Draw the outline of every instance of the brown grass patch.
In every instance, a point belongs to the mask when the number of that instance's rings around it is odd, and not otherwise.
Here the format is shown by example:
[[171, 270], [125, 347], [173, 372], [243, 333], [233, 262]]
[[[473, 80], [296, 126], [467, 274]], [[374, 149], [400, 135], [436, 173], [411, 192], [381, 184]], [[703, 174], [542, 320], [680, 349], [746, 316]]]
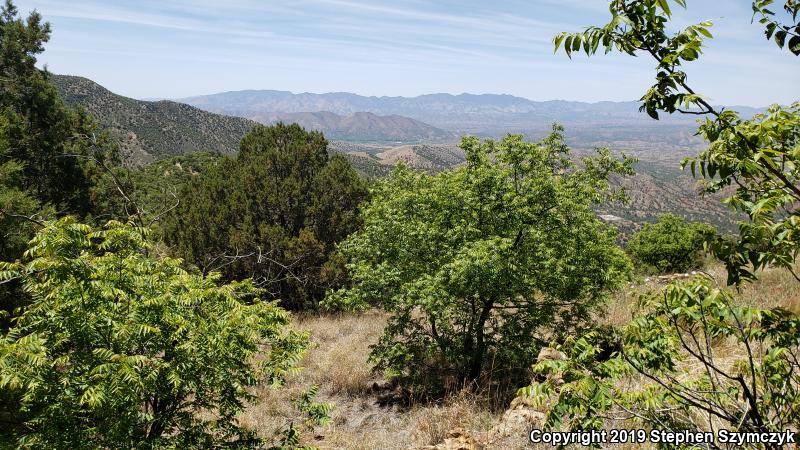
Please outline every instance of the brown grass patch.
[[[386, 322], [386, 314], [374, 311], [359, 315], [330, 315], [308, 314], [295, 316], [294, 327], [312, 332], [312, 347], [301, 364], [305, 368], [281, 389], [260, 386], [256, 391], [260, 401], [248, 408], [240, 418], [244, 425], [257, 431], [261, 436], [269, 438], [292, 421], [297, 425], [303, 420], [294, 410], [290, 401], [314, 383], [320, 386], [318, 401], [332, 402], [336, 404], [330, 425], [304, 430], [302, 442], [325, 449], [387, 450], [419, 448], [441, 443], [450, 431], [461, 427], [481, 441], [500, 420], [503, 412], [491, 407], [501, 392], [458, 393], [438, 403], [416, 403], [405, 409], [399, 406], [380, 406], [372, 384], [385, 382], [380, 376], [373, 374], [367, 360], [371, 345], [378, 341]], [[763, 307], [781, 306], [800, 313], [800, 284], [785, 270], [769, 269], [759, 273], [759, 280], [742, 288], [736, 297], [742, 304]], [[631, 284], [618, 292], [606, 307], [605, 313], [596, 318], [597, 324], [619, 326], [627, 323], [640, 312], [637, 307], [638, 296], [649, 289], [656, 289], [664, 284], [656, 280]], [[728, 367], [743, 356], [741, 347], [727, 340], [714, 343], [715, 356], [721, 365]], [[547, 448], [529, 444], [525, 435], [510, 437], [487, 448], [506, 449]], [[725, 271], [721, 265], [713, 265], [707, 270], [722, 287], [725, 283]], [[704, 369], [698, 365], [686, 360], [682, 368], [688, 377]], [[647, 381], [638, 376], [624, 381], [632, 389], [641, 388]]]

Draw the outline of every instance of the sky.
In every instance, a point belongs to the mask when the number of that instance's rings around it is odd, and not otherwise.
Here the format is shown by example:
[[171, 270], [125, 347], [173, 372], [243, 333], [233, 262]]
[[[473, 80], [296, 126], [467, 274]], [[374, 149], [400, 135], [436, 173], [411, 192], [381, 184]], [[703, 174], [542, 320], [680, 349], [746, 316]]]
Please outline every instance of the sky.
[[[364, 95], [412, 96], [430, 93], [487, 93], [510, 94], [535, 100], [620, 101], [637, 100], [652, 83], [655, 62], [642, 56], [637, 58], [617, 54], [567, 58], [563, 53], [553, 54], [552, 36], [559, 31], [578, 31], [588, 25], [605, 24], [609, 16], [605, 0], [450, 0], [434, 1], [412, 0], [139, 0], [135, 1], [63, 0], [15, 0], [23, 15], [36, 8], [52, 26], [52, 37], [39, 61], [54, 73], [86, 76], [119, 94], [139, 99], [174, 98], [246, 89], [271, 89], [298, 92], [352, 92]], [[687, 65], [690, 85], [717, 104], [759, 106], [800, 100], [800, 59], [766, 41], [758, 24], [751, 24], [751, 12], [748, 0], [689, 0], [688, 10], [675, 10], [675, 27], [712, 19], [714, 36], [701, 60]]]

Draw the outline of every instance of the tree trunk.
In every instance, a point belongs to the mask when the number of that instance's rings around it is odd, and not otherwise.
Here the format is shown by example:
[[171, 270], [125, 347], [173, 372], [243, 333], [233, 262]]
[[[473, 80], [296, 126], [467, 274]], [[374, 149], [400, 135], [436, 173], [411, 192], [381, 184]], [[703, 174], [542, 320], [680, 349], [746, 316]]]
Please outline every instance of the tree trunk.
[[493, 306], [493, 300], [485, 300], [480, 315], [474, 329], [475, 337], [475, 345], [472, 352], [469, 364], [466, 371], [465, 384], [473, 384], [480, 377], [484, 362], [484, 358], [486, 353], [485, 332], [486, 322], [489, 320]]

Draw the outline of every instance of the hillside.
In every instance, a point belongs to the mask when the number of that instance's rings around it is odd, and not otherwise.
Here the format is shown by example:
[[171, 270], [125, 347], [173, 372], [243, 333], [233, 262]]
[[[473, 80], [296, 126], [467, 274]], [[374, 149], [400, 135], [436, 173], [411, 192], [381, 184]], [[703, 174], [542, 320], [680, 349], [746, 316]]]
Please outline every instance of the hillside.
[[[598, 213], [628, 233], [647, 222], [655, 222], [660, 215], [667, 213], [677, 214], [689, 220], [710, 223], [724, 231], [734, 232], [736, 216], [720, 201], [720, 194], [704, 198], [700, 195], [696, 180], [688, 173], [681, 170], [679, 166], [680, 157], [689, 156], [690, 152], [671, 149], [660, 152], [646, 151], [655, 147], [643, 145], [641, 149], [629, 148], [625, 152], [641, 158], [635, 167], [636, 175], [614, 180], [617, 185], [624, 188], [630, 197], [630, 202], [626, 204], [604, 204], [597, 208]], [[414, 168], [434, 173], [455, 167], [465, 162], [464, 152], [455, 145], [433, 144], [386, 146], [340, 142], [331, 142], [329, 149], [345, 154], [353, 165], [361, 174], [372, 177], [385, 175], [397, 163], [402, 162]], [[580, 148], [575, 150], [576, 157], [590, 154], [592, 149]]]
[[203, 151], [231, 154], [237, 151], [240, 139], [256, 124], [249, 120], [210, 113], [191, 106], [170, 101], [140, 101], [115, 94], [89, 79], [73, 76], [53, 75], [52, 80], [67, 103], [84, 107], [120, 144], [122, 155], [126, 164], [136, 166], [158, 159], [192, 152]]
[[397, 115], [380, 116], [369, 112], [357, 112], [345, 116], [326, 111], [320, 112], [264, 113], [252, 115], [248, 118], [261, 123], [270, 124], [278, 122], [297, 123], [305, 128], [323, 132], [328, 139], [351, 141], [387, 141], [410, 142], [456, 140], [456, 135], [410, 118]]

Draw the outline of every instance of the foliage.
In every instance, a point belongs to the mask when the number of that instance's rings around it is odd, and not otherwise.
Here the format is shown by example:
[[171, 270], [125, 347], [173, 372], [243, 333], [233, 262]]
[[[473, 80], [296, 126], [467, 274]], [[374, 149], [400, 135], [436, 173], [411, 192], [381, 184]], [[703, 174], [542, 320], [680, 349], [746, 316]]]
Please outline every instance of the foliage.
[[[25, 219], [33, 217], [40, 208], [39, 203], [27, 192], [23, 188], [23, 165], [9, 157], [9, 142], [0, 139], [0, 232], [3, 238], [0, 242], [0, 259], [3, 260], [16, 258], [21, 255], [27, 242], [33, 234], [33, 222]], [[0, 115], [0, 129], [4, 129], [5, 118]]]
[[[28, 241], [33, 235], [37, 221], [35, 217], [40, 209], [39, 203], [27, 193], [19, 188], [22, 169], [21, 165], [15, 161], [4, 157], [7, 152], [4, 146], [7, 144], [0, 140], [0, 261], [16, 259], [21, 255]], [[24, 302], [24, 298], [19, 291], [18, 283], [0, 283], [0, 332], [6, 330], [9, 325], [8, 321], [10, 314]]]
[[[320, 403], [315, 401], [317, 395], [319, 391], [319, 385], [313, 385], [299, 396], [293, 403], [299, 412], [307, 416], [304, 426], [311, 428], [315, 425], [324, 425], [330, 422], [330, 412], [334, 409], [334, 404], [330, 403]], [[300, 440], [300, 430], [291, 422], [280, 434], [280, 441], [279, 445], [271, 447], [270, 450], [314, 450], [316, 447], [306, 446], [302, 446]]]
[[[43, 52], [43, 45], [49, 38], [50, 28], [36, 11], [23, 20], [10, 0], [6, 0], [0, 7], [0, 260], [13, 260], [19, 258], [41, 217], [57, 214], [73, 213], [85, 216], [93, 211], [90, 192], [93, 180], [99, 167], [97, 163], [108, 151], [101, 137], [94, 138], [92, 122], [83, 113], [65, 107], [50, 82], [48, 73], [36, 68], [36, 54]], [[0, 331], [8, 327], [7, 320], [16, 308], [27, 302], [27, 296], [19, 291], [17, 282], [0, 283]]]
[[628, 249], [631, 255], [638, 261], [663, 273], [680, 272], [701, 267], [705, 254], [703, 247], [705, 240], [716, 235], [714, 228], [708, 225], [696, 223], [688, 223], [680, 217], [670, 214], [664, 214], [656, 224], [646, 224], [643, 228], [632, 235], [628, 243]]
[[772, 106], [766, 114], [760, 114], [749, 120], [740, 120], [726, 110], [716, 122], [708, 120], [701, 126], [700, 133], [711, 142], [707, 150], [690, 162], [692, 169], [699, 168], [699, 172], [709, 180], [707, 187], [711, 193], [734, 185], [735, 192], [724, 200], [730, 207], [747, 214], [749, 220], [739, 224], [740, 238], [734, 241], [718, 239], [711, 248], [726, 265], [730, 284], [753, 279], [756, 271], [768, 266], [782, 267], [793, 272], [794, 263], [800, 252], [800, 157], [800, 102], [786, 108]]
[[795, 55], [800, 56], [800, 22], [797, 21], [800, 14], [800, 3], [796, 0], [785, 0], [783, 9], [787, 15], [791, 17], [791, 22], [782, 23], [776, 19], [776, 13], [768, 8], [774, 3], [774, 0], [757, 0], [752, 3], [752, 8], [754, 13], [753, 17], [759, 16], [759, 23], [765, 26], [765, 35], [767, 39], [773, 39], [780, 49], [786, 47]]
[[162, 225], [169, 213], [179, 205], [181, 191], [193, 179], [200, 176], [209, 168], [217, 164], [222, 160], [222, 156], [218, 154], [198, 152], [156, 161], [139, 168], [113, 167], [99, 178], [91, 194], [97, 199], [98, 210], [104, 213], [95, 217], [106, 217], [118, 220], [133, 220], [141, 226], [150, 226], [159, 237], [162, 232]]
[[[745, 308], [734, 305], [730, 292], [712, 286], [710, 280], [699, 278], [690, 282], [672, 284], [645, 299], [646, 314], [636, 317], [609, 346], [607, 337], [595, 332], [566, 342], [567, 360], [542, 362], [535, 367], [547, 380], [520, 391], [540, 403], [558, 392], [550, 405], [547, 423], [552, 428], [598, 428], [613, 408], [647, 427], [669, 430], [716, 431], [721, 429], [758, 432], [783, 431], [800, 422], [800, 365], [798, 361], [800, 318], [786, 310]], [[613, 20], [603, 27], [591, 27], [580, 33], [555, 36], [556, 50], [564, 43], [568, 54], [582, 49], [593, 55], [601, 42], [608, 52], [615, 48], [632, 55], [642, 51], [658, 61], [656, 83], [642, 98], [642, 109], [656, 119], [658, 110], [707, 116], [698, 131], [711, 145], [696, 158], [683, 162], [707, 178], [707, 191], [714, 192], [733, 185], [734, 193], [724, 201], [750, 218], [740, 224], [740, 236], [735, 240], [715, 239], [710, 249], [727, 264], [729, 285], [753, 279], [755, 271], [770, 264], [792, 270], [800, 248], [797, 230], [799, 192], [798, 183], [798, 104], [785, 108], [773, 105], [768, 112], [744, 121], [733, 111], [718, 111], [689, 87], [682, 63], [699, 58], [704, 40], [710, 38], [710, 21], [691, 26], [671, 36], [665, 30], [671, 16], [668, 0], [614, 0], [609, 4]], [[753, 11], [766, 17], [768, 38], [776, 29], [767, 25], [774, 13], [765, 9], [769, 1], [754, 1]], [[785, 2], [786, 9], [795, 19], [798, 6], [793, 0]], [[717, 353], [724, 344], [726, 355], [737, 355], [739, 360], [731, 362]]]
[[96, 230], [69, 217], [47, 224], [32, 240], [23, 262], [3, 263], [0, 279], [19, 277], [34, 300], [15, 321], [15, 325], [0, 340], [0, 388], [20, 396], [15, 424], [4, 429], [19, 446], [53, 448], [206, 448], [218, 446], [252, 446], [255, 436], [236, 425], [236, 416], [253, 397], [247, 388], [265, 381], [279, 384], [299, 358], [306, 344], [306, 336], [288, 331], [289, 315], [272, 302], [262, 302], [250, 281], [217, 286], [218, 275], [198, 276], [182, 271], [179, 260], [149, 257], [150, 244], [144, 230], [113, 221]]
[[40, 14], [34, 12], [25, 20], [19, 17], [11, 0], [7, 0], [0, 12], [0, 118], [0, 138], [6, 153], [3, 157], [16, 161], [20, 166], [19, 188], [26, 191], [39, 202], [52, 204], [58, 211], [66, 211], [83, 215], [91, 212], [90, 192], [92, 172], [99, 170], [93, 161], [106, 155], [102, 140], [94, 136], [95, 126], [85, 113], [65, 107], [50, 79], [50, 75], [36, 67], [36, 54], [43, 52], [43, 45], [49, 38], [50, 24], [42, 23]]
[[590, 430], [603, 428], [604, 417], [624, 417], [635, 421], [644, 427], [670, 431], [686, 430], [695, 431], [781, 432], [796, 425], [800, 416], [800, 318], [782, 309], [762, 309], [734, 306], [731, 292], [716, 287], [705, 277], [693, 281], [668, 285], [663, 291], [646, 295], [641, 306], [647, 312], [637, 317], [612, 338], [601, 333], [589, 333], [580, 338], [571, 338], [563, 346], [567, 359], [541, 361], [533, 368], [542, 381], [520, 390], [519, 394], [534, 404], [550, 403], [545, 426], [552, 429]]
[[340, 285], [344, 275], [334, 251], [335, 245], [359, 226], [358, 206], [367, 194], [366, 185], [341, 155], [328, 156], [325, 138], [319, 132], [307, 132], [297, 125], [278, 124], [270, 127], [258, 126], [242, 140], [240, 154], [236, 159], [224, 158], [188, 183], [179, 196], [180, 203], [170, 214], [165, 224], [165, 239], [179, 255], [200, 268], [205, 273], [219, 269], [226, 279], [253, 278], [256, 284], [267, 289], [273, 298], [280, 298], [283, 305], [293, 309], [314, 306], [328, 288]]
[[497, 142], [465, 137], [461, 145], [467, 156], [467, 166], [430, 176], [399, 165], [387, 178], [375, 182], [372, 201], [363, 210], [364, 227], [340, 245], [353, 281], [350, 287], [331, 294], [326, 300], [327, 306], [354, 310], [377, 304], [391, 314], [384, 334], [370, 356], [377, 368], [422, 384], [428, 376], [432, 384], [450, 381], [461, 384], [478, 380], [489, 358], [499, 368], [511, 371], [529, 365], [544, 335], [559, 335], [579, 324], [627, 274], [630, 262], [614, 243], [616, 232], [597, 218], [590, 207], [595, 203], [621, 194], [611, 191], [607, 176], [612, 173], [630, 173], [631, 160], [615, 160], [606, 149], [576, 167], [569, 159], [561, 127], [555, 127], [552, 134], [539, 143], [526, 143], [520, 135], [510, 135]]
[[[651, 116], [657, 119], [659, 110], [669, 113], [677, 112], [706, 116], [698, 131], [711, 145], [697, 157], [683, 162], [708, 179], [707, 190], [712, 193], [729, 186], [735, 186], [735, 193], [724, 201], [732, 207], [748, 215], [749, 220], [740, 224], [740, 238], [736, 241], [719, 239], [710, 249], [726, 263], [731, 285], [755, 278], [755, 272], [768, 265], [776, 265], [790, 270], [800, 251], [800, 237], [797, 207], [800, 203], [800, 146], [800, 105], [796, 104], [789, 107], [772, 106], [766, 114], [760, 114], [749, 120], [742, 120], [735, 111], [718, 110], [689, 86], [681, 64], [699, 59], [705, 39], [711, 38], [711, 21], [693, 25], [673, 35], [668, 34], [667, 27], [671, 14], [668, 0], [614, 0], [610, 2], [611, 21], [603, 27], [589, 27], [585, 31], [571, 34], [561, 33], [554, 38], [556, 50], [563, 45], [568, 54], [582, 50], [590, 55], [595, 53], [601, 43], [607, 52], [616, 49], [632, 55], [642, 52], [657, 60], [656, 83], [642, 98], [642, 108]], [[753, 3], [754, 13], [763, 15], [769, 37], [774, 31], [779, 46], [783, 47], [783, 39], [793, 32], [788, 28], [776, 31], [773, 13], [766, 7], [773, 2], [760, 0]], [[794, 0], [786, 0], [785, 8], [795, 22], [799, 6]], [[789, 44], [790, 50], [796, 51], [797, 39], [793, 37]], [[685, 0], [675, 0], [678, 5], [685, 6]]]

